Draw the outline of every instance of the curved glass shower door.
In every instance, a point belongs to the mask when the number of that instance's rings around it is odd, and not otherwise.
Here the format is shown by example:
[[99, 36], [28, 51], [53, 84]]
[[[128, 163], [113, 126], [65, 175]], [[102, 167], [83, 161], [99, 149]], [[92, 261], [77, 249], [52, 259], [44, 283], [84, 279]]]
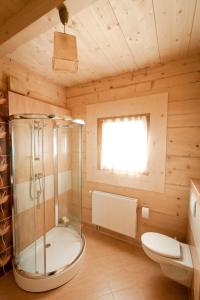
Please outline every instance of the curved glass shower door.
[[[54, 181], [50, 176], [53, 172], [54, 168], [53, 161], [52, 122], [48, 120], [32, 119], [19, 119], [11, 121], [12, 143], [12, 150], [13, 172], [12, 172], [14, 204], [14, 242], [15, 260], [18, 267], [28, 273], [42, 274], [46, 274], [46, 245], [46, 232], [53, 224], [49, 218], [49, 214], [54, 214], [53, 205], [45, 202], [46, 197], [53, 200], [54, 194]], [[48, 191], [46, 188], [47, 181], [49, 186]]]
[[12, 169], [13, 191], [13, 213], [14, 261], [16, 269], [30, 277], [47, 276], [51, 276], [73, 264], [82, 253], [84, 246], [81, 230], [81, 151], [82, 138], [81, 133], [83, 128], [79, 125], [70, 121], [60, 121], [48, 118], [48, 116], [26, 116], [14, 117], [10, 122], [10, 126], [12, 138]]
[[81, 142], [81, 126], [68, 122], [57, 122], [54, 127], [54, 170], [55, 196], [54, 200], [55, 205], [54, 218], [55, 226], [47, 234], [47, 241], [49, 241], [49, 246], [46, 251], [47, 272], [53, 272], [59, 270], [74, 263], [79, 256], [83, 248], [83, 244], [81, 232]]

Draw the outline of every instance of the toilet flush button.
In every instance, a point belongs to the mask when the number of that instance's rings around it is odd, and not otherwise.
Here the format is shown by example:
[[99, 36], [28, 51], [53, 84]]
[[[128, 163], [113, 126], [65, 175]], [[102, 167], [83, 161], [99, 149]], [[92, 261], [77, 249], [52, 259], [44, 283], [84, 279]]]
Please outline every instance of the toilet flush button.
[[192, 193], [191, 192], [190, 201], [190, 207], [191, 215], [194, 217], [196, 217], [196, 212], [197, 200], [194, 194]]

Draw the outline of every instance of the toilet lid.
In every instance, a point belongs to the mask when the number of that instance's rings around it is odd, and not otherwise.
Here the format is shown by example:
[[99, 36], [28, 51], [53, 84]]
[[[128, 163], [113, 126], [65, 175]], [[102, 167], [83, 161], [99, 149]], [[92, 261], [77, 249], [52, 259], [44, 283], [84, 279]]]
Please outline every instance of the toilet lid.
[[143, 245], [152, 251], [163, 256], [173, 258], [180, 258], [181, 256], [180, 245], [178, 241], [165, 235], [157, 233], [151, 232], [146, 232], [148, 233], [144, 233], [141, 238]]

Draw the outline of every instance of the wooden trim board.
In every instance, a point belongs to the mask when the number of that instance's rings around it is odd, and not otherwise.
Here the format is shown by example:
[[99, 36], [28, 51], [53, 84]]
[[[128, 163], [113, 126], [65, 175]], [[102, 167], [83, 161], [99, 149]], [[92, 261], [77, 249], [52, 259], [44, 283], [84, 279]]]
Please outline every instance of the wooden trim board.
[[8, 92], [9, 106], [9, 115], [22, 114], [51, 114], [60, 115], [68, 117], [70, 116], [70, 111], [66, 109], [53, 105], [34, 99], [15, 93], [11, 92]]

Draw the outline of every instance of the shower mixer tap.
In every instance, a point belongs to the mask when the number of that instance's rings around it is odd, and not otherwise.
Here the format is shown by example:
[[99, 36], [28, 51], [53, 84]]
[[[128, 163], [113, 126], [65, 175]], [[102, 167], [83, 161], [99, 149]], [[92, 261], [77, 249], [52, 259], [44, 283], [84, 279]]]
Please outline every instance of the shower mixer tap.
[[[42, 193], [44, 188], [43, 187], [41, 181], [43, 179], [44, 175], [43, 173], [38, 173], [34, 174], [31, 178], [31, 199], [34, 200], [36, 198], [37, 204], [37, 208], [40, 208], [40, 197]], [[32, 194], [32, 186], [33, 182], [34, 184], [35, 193], [33, 193], [34, 194], [36, 194], [36, 197], [33, 195]]]
[[43, 173], [39, 173], [35, 174], [35, 179], [41, 180], [39, 179], [43, 178]]
[[42, 186], [41, 181], [43, 178], [43, 173], [39, 173], [35, 174], [35, 179], [37, 180], [39, 187], [39, 189], [37, 191], [37, 208], [40, 208], [40, 197], [43, 191], [43, 187]]
[[[44, 195], [44, 185], [43, 187], [44, 172], [41, 172], [35, 173], [35, 169], [37, 166], [37, 170], [39, 166], [38, 163], [40, 164], [40, 169], [42, 166], [42, 171], [44, 168], [43, 154], [44, 140], [44, 132], [43, 130], [46, 125], [44, 122], [38, 121], [35, 120], [32, 124], [32, 132], [31, 130], [32, 138], [32, 145], [31, 166], [30, 187], [30, 197], [34, 202], [38, 209], [40, 206], [40, 198], [43, 193]], [[36, 163], [34, 161], [40, 161]]]

